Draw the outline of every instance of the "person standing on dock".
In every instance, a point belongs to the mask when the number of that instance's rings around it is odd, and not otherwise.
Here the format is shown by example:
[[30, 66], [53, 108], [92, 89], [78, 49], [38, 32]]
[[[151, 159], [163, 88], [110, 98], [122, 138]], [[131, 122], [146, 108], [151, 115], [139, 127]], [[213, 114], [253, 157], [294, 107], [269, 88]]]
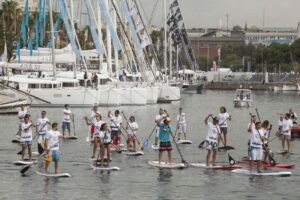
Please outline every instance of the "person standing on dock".
[[46, 111], [42, 111], [41, 113], [41, 117], [38, 120], [36, 126], [36, 131], [38, 135], [38, 142], [39, 144], [43, 144], [44, 146], [45, 138], [45, 137], [48, 131], [48, 127], [47, 124], [50, 124], [50, 120], [46, 117]]
[[[231, 117], [227, 112], [225, 107], [223, 106], [224, 107], [220, 107], [220, 113], [218, 115], [219, 125], [221, 134], [225, 135], [224, 136], [224, 146], [228, 145], [227, 144], [227, 139], [228, 127], [227, 120], [230, 120], [231, 122]], [[219, 137], [218, 141], [218, 145], [219, 145], [220, 139]]]
[[52, 125], [52, 129], [51, 130], [47, 132], [45, 142], [44, 149], [46, 153], [47, 151], [47, 157], [46, 155], [44, 159], [45, 161], [45, 172], [48, 173], [48, 168], [51, 161], [54, 161], [55, 167], [55, 174], [58, 174], [58, 162], [60, 158], [59, 153], [59, 139], [62, 138], [63, 138], [63, 136], [58, 130], [58, 125], [57, 123], [53, 123]]
[[24, 117], [24, 121], [21, 125], [21, 136], [20, 141], [22, 145], [22, 160], [24, 161], [26, 147], [28, 147], [29, 161], [33, 160], [32, 159], [32, 139], [33, 141], [32, 132], [34, 126], [35, 128], [35, 125], [30, 121], [29, 116], [30, 115], [25, 115]]
[[187, 125], [186, 122], [186, 115], [183, 111], [183, 109], [181, 106], [179, 109], [179, 114], [178, 114], [176, 122], [177, 122], [178, 136], [178, 140], [181, 140], [181, 136], [183, 133], [184, 137], [184, 140], [186, 140]]
[[291, 153], [291, 129], [293, 125], [293, 123], [291, 119], [290, 120], [290, 115], [291, 114], [287, 113], [286, 112], [285, 117], [282, 123], [282, 137], [281, 135], [282, 141], [282, 150], [280, 151], [284, 152], [286, 151], [285, 148], [285, 141], [287, 144], [288, 148], [287, 152], [290, 153]]
[[[65, 138], [65, 130], [67, 129], [69, 137], [71, 133], [71, 128], [70, 124], [71, 124], [71, 119], [75, 119], [74, 118], [74, 117], [70, 109], [69, 110], [69, 105], [67, 104], [66, 103], [64, 107], [66, 108], [63, 111], [63, 115], [62, 130], [63, 135]], [[72, 120], [73, 121], [75, 120]]]

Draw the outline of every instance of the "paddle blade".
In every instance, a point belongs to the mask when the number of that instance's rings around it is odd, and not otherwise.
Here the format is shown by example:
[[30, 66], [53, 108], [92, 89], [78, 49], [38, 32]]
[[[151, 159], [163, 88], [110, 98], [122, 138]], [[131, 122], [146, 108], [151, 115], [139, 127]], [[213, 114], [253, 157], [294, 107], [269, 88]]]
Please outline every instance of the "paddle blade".
[[201, 142], [198, 147], [201, 148], [203, 148], [204, 145], [206, 140], [205, 140]]
[[149, 146], [149, 139], [146, 139], [143, 144], [143, 147], [148, 148]]
[[228, 154], [229, 161], [230, 165], [234, 165], [236, 163], [234, 159], [229, 155], [231, 154]]
[[38, 150], [39, 154], [41, 154], [45, 151], [44, 150], [41, 144], [39, 142], [38, 144]]
[[21, 155], [22, 154], [22, 150], [18, 152], [17, 155]]
[[24, 174], [30, 167], [32, 165], [28, 165], [24, 167], [20, 170], [20, 173]]

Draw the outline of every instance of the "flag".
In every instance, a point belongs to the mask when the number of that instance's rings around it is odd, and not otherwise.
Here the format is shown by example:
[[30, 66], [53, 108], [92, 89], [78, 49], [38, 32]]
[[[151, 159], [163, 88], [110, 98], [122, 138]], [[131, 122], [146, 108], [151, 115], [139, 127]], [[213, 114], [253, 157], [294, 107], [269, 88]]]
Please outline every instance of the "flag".
[[27, 39], [26, 38], [26, 28], [25, 23], [25, 19], [24, 17], [22, 21], [21, 30], [22, 38], [24, 46], [26, 46]]
[[30, 50], [30, 56], [32, 56], [33, 52], [33, 50], [32, 37], [30, 33], [30, 39], [29, 40], [28, 47]]
[[178, 22], [183, 20], [183, 18], [181, 14], [180, 14], [176, 16], [176, 21]]
[[181, 14], [180, 8], [178, 7], [174, 15], [177, 16], [175, 15]]
[[20, 62], [20, 37], [18, 40], [16, 54], [17, 54], [18, 62], [19, 64]]
[[29, 11], [28, 4], [28, 0], [26, 0], [25, 11], [25, 24], [28, 28], [29, 20]]
[[176, 0], [170, 5], [170, 9], [171, 9], [178, 6], [178, 1]]
[[144, 48], [151, 44], [150, 38], [149, 38], [148, 34], [144, 31], [143, 35], [142, 39], [143, 37], [142, 44], [142, 48]]

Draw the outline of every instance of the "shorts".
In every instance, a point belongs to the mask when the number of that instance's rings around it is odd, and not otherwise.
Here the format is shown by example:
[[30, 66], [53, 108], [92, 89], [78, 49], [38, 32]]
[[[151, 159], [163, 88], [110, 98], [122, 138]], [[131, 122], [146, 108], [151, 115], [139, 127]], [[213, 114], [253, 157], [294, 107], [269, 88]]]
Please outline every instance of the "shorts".
[[104, 148], [108, 148], [108, 146], [112, 143], [105, 143], [103, 144]]
[[259, 160], [263, 160], [263, 149], [261, 148], [253, 147], [251, 145], [249, 150], [250, 152], [249, 160], [255, 161]]
[[218, 149], [218, 143], [216, 141], [212, 141], [206, 140], [206, 150], [210, 150], [217, 151]]
[[40, 144], [45, 142], [45, 138], [46, 134], [39, 134], [38, 139], [38, 143]]
[[91, 127], [90, 134], [91, 132], [91, 137], [92, 139], [95, 131], [95, 125], [92, 125]]
[[283, 135], [282, 133], [281, 138], [283, 140], [291, 140], [291, 135]]
[[135, 139], [134, 135], [128, 135], [127, 143], [128, 142], [132, 142], [130, 141], [134, 142], [135, 140]]
[[159, 129], [161, 128], [157, 127], [156, 128], [156, 138], [159, 138]]
[[173, 149], [170, 141], [166, 141], [168, 142], [160, 142], [159, 151], [171, 151]]
[[59, 161], [60, 157], [59, 153], [56, 151], [52, 151], [52, 161], [57, 162]]
[[220, 127], [220, 129], [221, 133], [226, 134], [227, 134], [227, 127]]
[[62, 128], [63, 130], [68, 129], [70, 132], [70, 122], [63, 122], [62, 124]]
[[32, 143], [32, 141], [24, 141], [20, 142], [22, 145], [31, 145]]
[[186, 124], [179, 124], [178, 132], [179, 134], [184, 133], [186, 133], [187, 129]]

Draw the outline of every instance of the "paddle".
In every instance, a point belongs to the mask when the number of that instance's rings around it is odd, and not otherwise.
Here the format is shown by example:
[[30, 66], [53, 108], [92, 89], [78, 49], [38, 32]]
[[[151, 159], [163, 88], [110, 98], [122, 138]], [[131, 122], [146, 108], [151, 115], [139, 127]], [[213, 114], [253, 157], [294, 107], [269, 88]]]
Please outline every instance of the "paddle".
[[[137, 137], [134, 133], [130, 125], [129, 124], [129, 123], [126, 116], [125, 115], [123, 111], [122, 112], [122, 113], [124, 117], [124, 118], [126, 121], [131, 131], [136, 139], [139, 146], [141, 148], [140, 142], [139, 141]], [[128, 133], [126, 129], [124, 128], [123, 128], [126, 132], [128, 136]]]
[[[125, 129], [122, 127], [120, 127], [119, 130], [121, 134], [127, 142], [127, 138], [126, 137], [121, 130], [123, 130], [121, 128]], [[118, 127], [113, 119], [111, 119], [111, 120], [115, 126], [116, 127]], [[128, 135], [127, 131], [126, 134]]]
[[122, 153], [122, 149], [116, 145], [112, 143], [109, 144], [113, 145], [116, 149], [117, 154], [118, 153]]
[[73, 128], [74, 132], [74, 136], [76, 136], [75, 125], [75, 115], [73, 113], [72, 118]]
[[144, 147], [148, 148], [149, 147], [150, 139], [156, 129], [157, 125], [155, 125], [151, 132], [144, 142], [141, 148], [142, 152], [144, 149]]
[[261, 122], [260, 117], [258, 111], [258, 110], [259, 109], [255, 108], [256, 113], [259, 120], [259, 122]]
[[181, 162], [185, 165], [188, 166], [188, 162], [184, 160], [181, 152], [175, 140], [175, 136], [178, 130], [178, 123], [179, 123], [178, 121], [176, 128], [175, 133], [173, 136], [171, 133], [171, 135], [173, 139], [173, 143], [174, 141], [177, 150], [181, 158]]
[[198, 146], [199, 148], [203, 148], [204, 143], [205, 145], [206, 140], [203, 140]]

